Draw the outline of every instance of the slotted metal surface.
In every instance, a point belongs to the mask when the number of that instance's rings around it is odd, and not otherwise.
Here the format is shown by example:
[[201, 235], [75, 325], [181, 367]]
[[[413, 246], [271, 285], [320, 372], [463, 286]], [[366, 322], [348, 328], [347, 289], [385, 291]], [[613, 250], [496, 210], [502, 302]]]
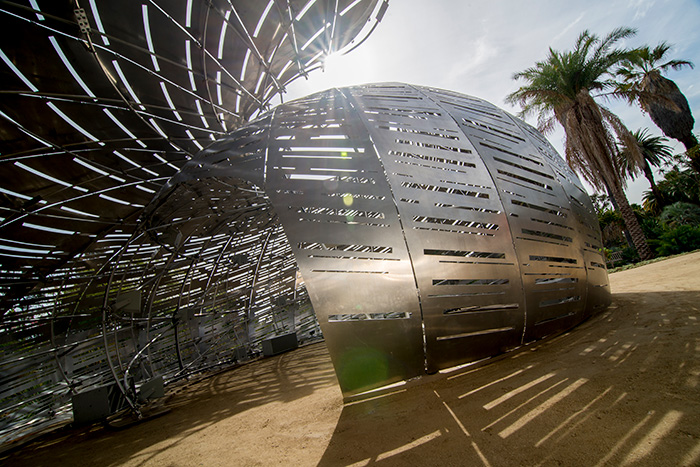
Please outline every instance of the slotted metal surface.
[[423, 349], [419, 300], [406, 241], [403, 235], [405, 220], [399, 217], [389, 181], [367, 130], [349, 99], [339, 91], [330, 91], [277, 109], [273, 119], [267, 164], [266, 190], [284, 228], [304, 279], [334, 362], [341, 388], [348, 394], [375, 387], [379, 381], [387, 384], [423, 373]]
[[287, 83], [320, 67], [324, 56], [347, 47], [365, 26], [377, 0], [351, 1], [185, 2], [163, 6], [156, 2], [90, 0], [82, 7], [88, 33], [79, 24], [77, 3], [48, 1], [26, 4], [4, 3], [1, 11], [4, 27], [0, 35], [0, 76], [4, 93], [0, 103], [2, 219], [2, 237], [5, 241], [0, 257], [12, 274], [2, 284], [1, 314], [57, 269], [113, 232], [116, 226], [131, 232], [141, 211], [158, 189], [201, 149], [265, 108]]
[[0, 218], [0, 343], [1, 407], [0, 441], [70, 418], [70, 395], [117, 382], [126, 404], [138, 408], [139, 386], [160, 375], [169, 383], [197, 371], [257, 356], [266, 338], [294, 331], [305, 342], [324, 334], [345, 396], [494, 354], [574, 325], [610, 300], [595, 216], [578, 180], [542, 136], [522, 122], [480, 99], [434, 89], [392, 83], [333, 90], [283, 105], [249, 123], [289, 81], [320, 67], [325, 54], [354, 47], [380, 20], [387, 3], [375, 0], [341, 1], [183, 2], [176, 4], [90, 0], [86, 2], [4, 2], [0, 10], [6, 26], [0, 34], [0, 76], [4, 91], [0, 106]]
[[[367, 127], [371, 132], [387, 174], [404, 226], [404, 231], [413, 263], [425, 327], [427, 369], [431, 372], [457, 364], [491, 355], [519, 345], [523, 333], [525, 309], [518, 263], [505, 210], [486, 163], [440, 100], [463, 102], [469, 98], [445, 97], [411, 87], [387, 85], [351, 90], [352, 97], [358, 101]], [[483, 105], [480, 100], [470, 99], [471, 104]]]
[[[500, 353], [529, 341], [568, 329], [609, 303], [609, 286], [600, 248], [600, 236], [590, 201], [575, 176], [544, 138], [528, 125], [483, 100], [441, 90], [398, 84], [379, 84], [331, 90], [278, 107], [257, 129], [262, 136], [257, 145], [234, 143], [248, 152], [224, 150], [217, 157], [233, 177], [248, 177], [263, 191], [285, 232], [326, 339], [345, 396]], [[265, 162], [256, 158], [256, 170], [250, 170], [252, 148], [265, 152]], [[194, 164], [191, 175], [183, 171], [183, 178], [202, 179]], [[208, 154], [203, 166], [215, 156]]]
[[[265, 150], [244, 149], [233, 170], [214, 156], [209, 166], [196, 167], [204, 180], [166, 183], [205, 146], [215, 154], [224, 142], [228, 151], [247, 144], [264, 146], [263, 130], [254, 125], [227, 135], [263, 110], [293, 80], [321, 67], [326, 55], [350, 50], [373, 30], [387, 6], [378, 0], [146, 1], [85, 0], [81, 1], [24, 0], [0, 4], [0, 80], [3, 92], [0, 102], [0, 397], [0, 443], [70, 417], [70, 395], [117, 381], [130, 404], [136, 404], [139, 385], [158, 374], [168, 383], [196, 371], [257, 356], [262, 339], [295, 330], [305, 342], [321, 334], [284, 233], [261, 191]], [[220, 179], [243, 172], [234, 186]]]

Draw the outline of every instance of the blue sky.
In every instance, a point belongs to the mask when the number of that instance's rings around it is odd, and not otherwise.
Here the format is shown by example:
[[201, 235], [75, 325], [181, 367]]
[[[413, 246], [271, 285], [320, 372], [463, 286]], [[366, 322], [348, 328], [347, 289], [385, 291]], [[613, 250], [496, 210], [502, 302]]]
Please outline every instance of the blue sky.
[[[519, 87], [518, 82], [512, 80], [512, 75], [545, 58], [549, 47], [560, 50], [570, 49], [579, 33], [585, 29], [602, 36], [621, 25], [638, 29], [636, 37], [621, 44], [626, 46], [655, 45], [663, 40], [675, 45], [669, 57], [690, 60], [698, 66], [695, 70], [670, 71], [666, 76], [674, 80], [687, 97], [696, 119], [700, 119], [700, 30], [700, 0], [592, 0], [582, 1], [538, 0], [525, 1], [505, 0], [486, 2], [475, 0], [390, 0], [389, 8], [382, 22], [365, 43], [351, 53], [330, 61], [324, 72], [313, 72], [308, 80], [299, 79], [289, 86], [285, 101], [333, 87], [376, 82], [396, 81], [443, 88], [483, 98], [513, 113], [521, 109], [504, 104], [505, 96]], [[620, 101], [601, 102], [618, 115], [632, 131], [645, 126], [656, 134], [661, 134], [652, 121], [637, 108]], [[643, 191], [648, 190], [648, 182], [642, 177], [629, 184], [627, 192], [631, 202], [640, 202]], [[559, 130], [546, 136], [559, 152], [563, 153], [563, 132]], [[677, 152], [683, 151], [683, 146], [674, 140], [669, 141]], [[700, 124], [696, 123], [695, 131], [700, 133]]]

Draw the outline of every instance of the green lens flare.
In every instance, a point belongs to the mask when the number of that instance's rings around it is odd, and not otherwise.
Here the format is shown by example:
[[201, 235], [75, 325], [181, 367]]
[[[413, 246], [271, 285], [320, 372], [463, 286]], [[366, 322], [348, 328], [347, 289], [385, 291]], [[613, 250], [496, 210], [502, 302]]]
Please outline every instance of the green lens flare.
[[370, 385], [377, 381], [382, 381], [387, 379], [389, 375], [389, 364], [388, 357], [385, 353], [373, 348], [354, 348], [349, 350], [340, 358], [337, 371], [342, 376], [339, 379], [349, 386], [348, 389], [359, 389]]

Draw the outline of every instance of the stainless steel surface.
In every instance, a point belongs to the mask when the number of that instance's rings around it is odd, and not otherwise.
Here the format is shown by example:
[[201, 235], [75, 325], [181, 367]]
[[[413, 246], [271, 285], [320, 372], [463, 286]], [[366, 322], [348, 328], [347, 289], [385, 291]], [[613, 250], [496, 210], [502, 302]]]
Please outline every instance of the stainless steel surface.
[[[280, 221], [324, 333], [344, 395], [351, 396], [378, 387], [487, 357], [572, 327], [610, 300], [596, 217], [579, 181], [543, 137], [528, 125], [483, 100], [441, 90], [398, 84], [380, 84], [330, 90], [280, 106], [249, 130], [257, 139], [221, 143], [221, 150], [189, 164], [181, 174], [181, 179], [201, 179], [197, 167], [208, 165], [214, 155], [225, 163], [209, 175], [228, 174], [233, 185], [236, 177], [248, 178], [262, 192], [276, 223]], [[254, 171], [247, 164], [264, 151], [265, 163], [257, 157]]]
[[340, 385], [346, 395], [422, 374], [423, 356], [419, 299], [402, 225], [387, 177], [366, 128], [352, 104], [341, 92], [333, 90], [327, 93], [296, 101], [275, 110], [269, 139], [265, 189], [284, 229], [295, 256], [335, 365]]
[[[194, 0], [190, 1], [80, 0], [21, 0], [0, 6], [0, 79], [3, 91], [0, 101], [0, 407], [0, 444], [71, 419], [70, 396], [115, 382], [129, 404], [138, 410], [138, 387], [160, 376], [166, 385], [192, 373], [258, 356], [263, 339], [294, 331], [304, 343], [321, 337], [303, 282], [299, 279], [288, 242], [253, 180], [263, 178], [264, 155], [241, 154], [239, 160], [222, 162], [213, 155], [210, 165], [197, 168], [203, 180], [167, 184], [203, 147], [216, 151], [215, 143], [269, 107], [291, 81], [314, 74], [328, 54], [348, 52], [373, 31], [386, 7], [386, 0]], [[218, 170], [217, 177], [244, 176], [232, 186], [208, 177]], [[248, 130], [235, 134], [239, 142], [254, 140]]]
[[375, 27], [387, 4], [376, 1], [192, 2], [192, 12], [155, 3], [92, 1], [76, 12], [75, 4], [38, 1], [41, 9], [8, 2], [0, 12], [8, 23], [0, 40], [4, 94], [0, 102], [2, 218], [0, 222], [0, 283], [2, 410], [10, 415], [0, 423], [0, 441], [70, 418], [70, 396], [116, 382], [129, 405], [139, 409], [138, 388], [161, 376], [166, 384], [195, 372], [260, 355], [262, 340], [293, 332], [305, 342], [325, 335], [343, 392], [347, 396], [508, 350], [524, 342], [567, 329], [610, 301], [596, 218], [579, 182], [548, 143], [529, 126], [480, 99], [434, 89], [390, 83], [331, 90], [266, 111], [271, 98], [289, 81], [319, 67], [326, 53], [351, 48]]
[[486, 162], [446, 108], [444, 101], [481, 106], [481, 100], [446, 95], [400, 84], [353, 89], [347, 92], [362, 110], [365, 124], [371, 133], [392, 188], [392, 193], [402, 219], [420, 297], [426, 339], [426, 368], [430, 372], [495, 354], [520, 345], [525, 319], [525, 307], [517, 258], [508, 224], [507, 213]]

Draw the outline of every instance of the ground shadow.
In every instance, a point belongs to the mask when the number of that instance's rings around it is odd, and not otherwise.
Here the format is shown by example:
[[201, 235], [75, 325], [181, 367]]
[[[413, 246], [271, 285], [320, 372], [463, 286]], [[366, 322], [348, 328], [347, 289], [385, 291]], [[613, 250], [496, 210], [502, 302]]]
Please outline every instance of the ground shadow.
[[337, 383], [325, 344], [321, 342], [301, 348], [295, 351], [265, 359], [188, 384], [183, 384], [170, 395], [166, 405], [172, 412], [157, 418], [146, 421], [119, 431], [107, 429], [101, 425], [75, 429], [66, 429], [43, 437], [16, 450], [0, 456], [0, 464], [19, 466], [93, 465], [105, 466], [122, 464], [128, 461], [137, 465], [146, 465], [161, 453], [179, 444], [185, 444], [197, 434], [220, 421], [267, 404], [278, 402], [284, 404], [304, 397], [322, 388], [335, 387]]
[[[323, 465], [625, 465], [639, 462], [646, 465], [697, 465], [700, 461], [700, 403], [697, 397], [700, 375], [700, 292], [651, 292], [614, 295], [613, 307], [567, 333], [529, 345], [482, 366], [424, 378], [421, 382], [397, 388], [391, 394], [340, 407], [340, 392], [323, 342], [227, 372], [182, 387], [170, 402], [171, 413], [116, 433], [99, 427], [55, 433], [0, 458], [0, 463], [16, 466], [71, 465], [192, 465], [192, 459], [207, 459], [205, 465], [267, 465], [265, 460], [287, 456], [288, 465]], [[248, 458], [241, 458], [233, 446], [251, 446]], [[174, 458], [185, 451], [207, 454], [187, 459]], [[313, 443], [314, 451], [292, 444], [288, 440]], [[305, 405], [303, 411], [297, 403], [312, 399], [314, 405]], [[266, 457], [265, 449], [278, 452]], [[310, 429], [317, 419], [324, 422]], [[260, 420], [261, 413], [272, 420]]]
[[345, 406], [320, 466], [349, 465], [626, 465], [639, 462], [649, 465], [697, 465], [700, 460], [700, 402], [697, 397], [700, 380], [700, 292], [615, 294], [611, 308], [564, 335], [536, 343], [500, 357], [490, 364], [474, 369], [465, 369], [373, 399]]

